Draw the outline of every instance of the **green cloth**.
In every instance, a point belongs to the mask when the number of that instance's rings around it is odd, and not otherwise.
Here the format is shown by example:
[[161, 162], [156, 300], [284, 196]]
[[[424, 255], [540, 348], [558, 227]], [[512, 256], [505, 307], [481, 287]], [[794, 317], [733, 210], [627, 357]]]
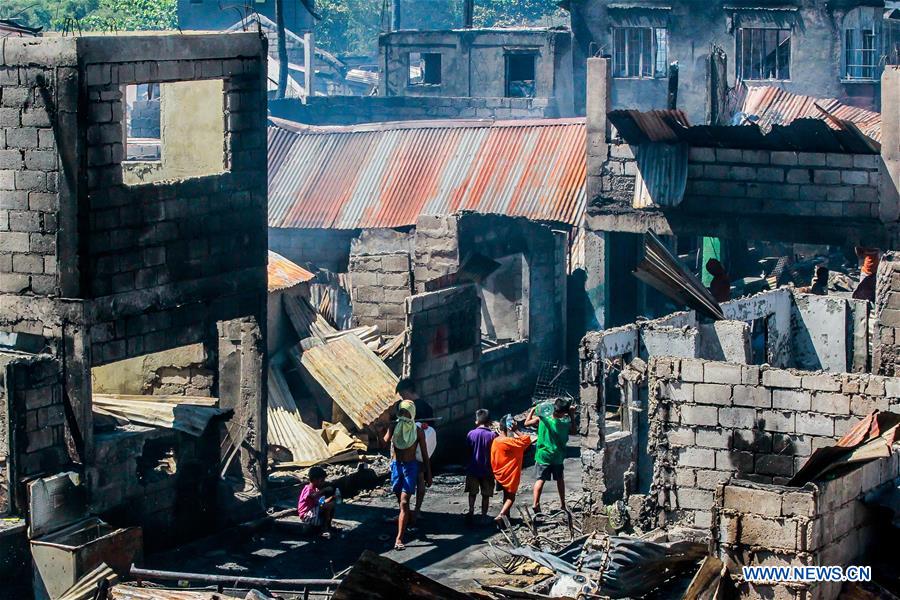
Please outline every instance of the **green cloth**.
[[415, 405], [412, 401], [404, 400], [399, 403], [398, 412], [403, 411], [409, 414], [409, 417], [398, 415], [398, 421], [395, 427], [392, 439], [393, 445], [400, 450], [404, 450], [412, 447], [417, 441], [417, 428], [415, 422]]
[[544, 465], [556, 465], [564, 463], [571, 424], [571, 420], [568, 416], [560, 418], [550, 417], [540, 417], [538, 428], [537, 446], [535, 458], [536, 463]]
[[701, 281], [705, 287], [709, 287], [712, 281], [713, 275], [709, 273], [705, 268], [706, 263], [709, 259], [714, 258], [724, 263], [722, 247], [722, 239], [714, 237], [703, 237], [702, 241], [700, 263], [699, 262]]

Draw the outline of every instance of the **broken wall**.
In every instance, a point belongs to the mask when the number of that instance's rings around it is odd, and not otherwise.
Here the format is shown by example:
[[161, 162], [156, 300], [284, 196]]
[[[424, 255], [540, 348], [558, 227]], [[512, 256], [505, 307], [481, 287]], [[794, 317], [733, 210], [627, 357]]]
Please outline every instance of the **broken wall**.
[[377, 325], [382, 333], [394, 335], [402, 333], [405, 328], [406, 314], [404, 303], [407, 297], [411, 295], [413, 286], [410, 256], [407, 252], [373, 254], [353, 254], [350, 258], [349, 268], [353, 311], [352, 322], [353, 326]]
[[108, 521], [142, 526], [145, 542], [152, 548], [186, 540], [211, 531], [216, 523], [216, 480], [219, 474], [216, 432], [213, 426], [199, 438], [179, 431], [139, 426], [134, 426], [96, 434], [96, 462], [86, 467], [85, 473], [93, 488], [89, 509], [91, 513], [104, 515]]
[[900, 380], [865, 374], [835, 374], [775, 369], [765, 366], [741, 365], [710, 361], [658, 357], [649, 360], [649, 378], [650, 447], [656, 449], [653, 482], [648, 499], [661, 523], [680, 522], [708, 528], [711, 524], [715, 490], [719, 482], [734, 476], [756, 482], [785, 484], [817, 448], [831, 445], [872, 410], [896, 410], [900, 402]]
[[404, 353], [404, 376], [412, 378], [420, 398], [432, 408], [443, 425], [460, 421], [474, 415], [475, 410], [480, 409], [479, 368], [481, 353], [480, 318], [480, 302], [474, 285], [468, 284], [410, 296], [406, 302], [408, 338]]
[[882, 258], [878, 268], [872, 340], [873, 353], [872, 366], [873, 371], [884, 375], [893, 376], [898, 374], [898, 363], [900, 363], [900, 256], [893, 252], [888, 252]]
[[895, 450], [890, 456], [874, 460], [831, 480], [805, 484], [802, 488], [760, 484], [734, 479], [716, 488], [712, 540], [714, 551], [724, 562], [742, 598], [818, 598], [832, 600], [840, 595], [842, 582], [749, 583], [742, 578], [741, 566], [843, 566], [867, 564], [885, 526], [877, 517], [877, 509], [863, 503], [862, 496], [890, 483], [900, 474], [900, 453]]
[[[467, 257], [476, 253], [501, 262], [520, 255], [519, 262], [521, 269], [518, 289], [503, 289], [500, 294], [502, 303], [497, 305], [501, 313], [513, 309], [508, 305], [517, 303], [520, 315], [514, 327], [529, 344], [529, 368], [536, 374], [542, 362], [564, 361], [565, 350], [568, 237], [565, 231], [555, 231], [548, 226], [525, 219], [465, 212], [458, 215], [458, 229], [459, 261], [464, 262]], [[491, 295], [491, 289], [486, 289], [489, 280], [477, 284], [483, 298]], [[488, 310], [493, 306], [489, 297], [481, 309]]]
[[210, 396], [215, 379], [215, 372], [209, 363], [209, 358], [203, 344], [193, 344], [186, 346], [157, 353], [153, 353], [94, 368], [91, 373], [92, 389], [93, 393], [106, 394], [159, 395]]
[[415, 233], [413, 264], [415, 287], [416, 292], [424, 292], [426, 283], [436, 278], [456, 272], [461, 264], [462, 257], [460, 251], [460, 246], [457, 215], [434, 216], [430, 215], [420, 215], [417, 219]]
[[832, 296], [822, 296], [794, 293], [792, 308], [792, 344], [793, 366], [800, 369], [813, 371], [820, 370], [831, 372], [866, 372], [869, 368], [869, 339], [868, 304], [864, 301]]
[[55, 473], [69, 463], [66, 441], [66, 419], [63, 392], [62, 370], [59, 361], [48, 355], [30, 355], [14, 353], [0, 353], [0, 440], [0, 514], [23, 514], [25, 507], [25, 487], [20, 487], [23, 480], [39, 475]]

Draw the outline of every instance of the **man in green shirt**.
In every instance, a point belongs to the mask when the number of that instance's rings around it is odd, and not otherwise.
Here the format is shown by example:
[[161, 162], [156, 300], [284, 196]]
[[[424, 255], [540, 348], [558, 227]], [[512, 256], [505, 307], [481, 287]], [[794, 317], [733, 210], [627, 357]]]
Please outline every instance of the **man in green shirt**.
[[554, 402], [552, 414], [546, 415], [537, 414], [536, 407], [532, 407], [525, 421], [527, 427], [538, 425], [538, 434], [535, 459], [536, 480], [533, 492], [533, 509], [536, 514], [541, 514], [540, 499], [545, 481], [556, 480], [562, 509], [567, 510], [565, 499], [564, 462], [569, 435], [575, 431], [575, 423], [573, 415], [575, 409], [565, 398], [559, 398]]

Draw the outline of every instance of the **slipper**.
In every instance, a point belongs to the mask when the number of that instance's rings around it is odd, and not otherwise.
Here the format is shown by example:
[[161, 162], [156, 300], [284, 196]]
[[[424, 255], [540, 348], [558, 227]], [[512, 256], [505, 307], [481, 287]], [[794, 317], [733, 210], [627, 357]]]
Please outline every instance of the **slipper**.
[[402, 542], [395, 543], [394, 550], [399, 551], [403, 551], [407, 548], [406, 547]]

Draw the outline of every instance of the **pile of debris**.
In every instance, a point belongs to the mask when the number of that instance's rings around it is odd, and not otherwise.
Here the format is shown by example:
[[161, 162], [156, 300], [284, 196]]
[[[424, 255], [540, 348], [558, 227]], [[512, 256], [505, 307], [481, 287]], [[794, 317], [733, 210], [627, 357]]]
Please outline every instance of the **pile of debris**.
[[[397, 399], [395, 390], [398, 378], [385, 363], [385, 357], [390, 357], [403, 349], [403, 335], [385, 343], [376, 326], [339, 331], [303, 297], [284, 297], [284, 307], [300, 342], [272, 359], [268, 374], [269, 406], [268, 410], [270, 457], [275, 468], [293, 468], [358, 460], [361, 453], [376, 445], [375, 429], [387, 420], [387, 413]], [[289, 381], [295, 375], [300, 378]]]

